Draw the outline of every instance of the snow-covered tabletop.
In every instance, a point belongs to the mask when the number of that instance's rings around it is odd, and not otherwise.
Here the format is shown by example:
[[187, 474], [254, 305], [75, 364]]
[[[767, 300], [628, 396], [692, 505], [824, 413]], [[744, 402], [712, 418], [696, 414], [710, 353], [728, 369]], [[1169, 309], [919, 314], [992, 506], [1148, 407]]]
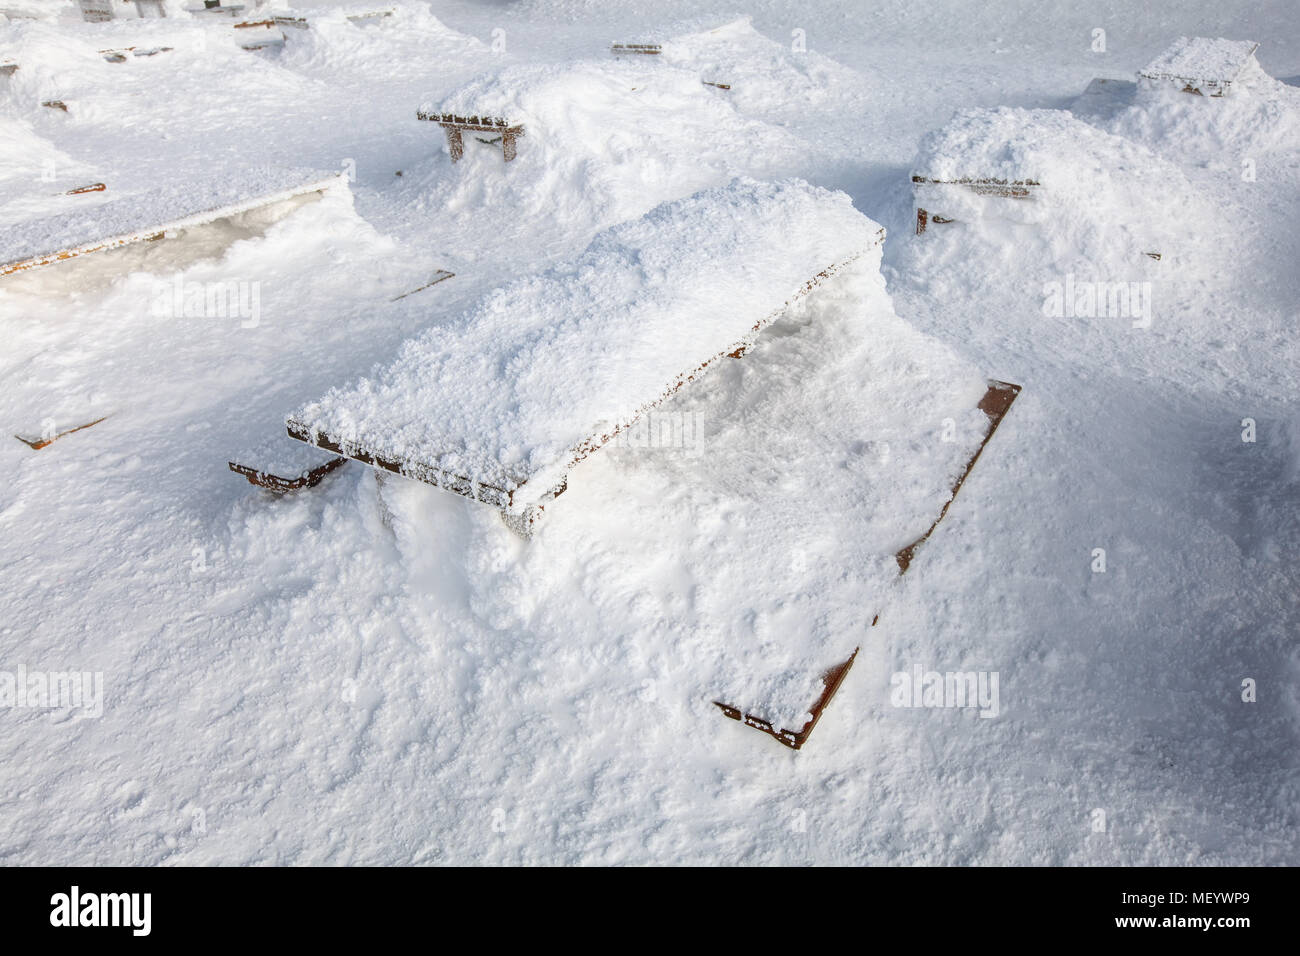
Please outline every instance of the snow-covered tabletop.
[[310, 192], [321, 190], [342, 182], [341, 174], [291, 167], [263, 167], [236, 174], [216, 175], [202, 182], [173, 182], [146, 193], [115, 198], [92, 207], [78, 209], [45, 218], [19, 222], [0, 227], [0, 275], [108, 247], [123, 245], [167, 230], [192, 227]]
[[520, 513], [563, 482], [569, 466], [682, 385], [704, 365], [748, 342], [820, 273], [868, 253], [878, 258], [883, 228], [855, 210], [848, 196], [792, 180], [774, 184], [738, 180], [656, 208], [642, 218], [606, 230], [575, 261], [495, 290], [464, 316], [408, 342], [393, 363], [292, 413], [290, 428], [348, 449], [402, 464], [408, 474]]
[[1184, 83], [1197, 90], [1225, 92], [1249, 64], [1259, 44], [1255, 42], [1195, 37], [1181, 37], [1139, 72], [1139, 77], [1149, 80], [1172, 80]]

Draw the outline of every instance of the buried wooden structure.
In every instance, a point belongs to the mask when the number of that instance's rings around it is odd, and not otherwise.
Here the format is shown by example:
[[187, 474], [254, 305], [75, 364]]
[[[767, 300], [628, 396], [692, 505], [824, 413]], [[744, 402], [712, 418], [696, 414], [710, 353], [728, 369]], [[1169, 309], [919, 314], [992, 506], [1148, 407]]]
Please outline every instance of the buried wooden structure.
[[347, 457], [331, 457], [317, 465], [300, 469], [287, 476], [278, 474], [272, 468], [248, 465], [232, 460], [228, 462], [229, 470], [244, 477], [252, 484], [277, 493], [286, 493], [316, 486], [328, 475], [348, 462]]
[[512, 124], [502, 117], [476, 116], [465, 116], [453, 113], [419, 110], [416, 115], [419, 120], [437, 123], [444, 131], [453, 163], [458, 162], [464, 155], [463, 133], [467, 131], [493, 133], [498, 138], [482, 141], [491, 145], [500, 143], [505, 163], [516, 158], [517, 138], [524, 135], [524, 127], [520, 124]]
[[[899, 550], [894, 556], [900, 578], [909, 570], [918, 549], [929, 539], [948, 512], [960, 489], [1021, 390], [1020, 386], [998, 381], [990, 381], [986, 393], [977, 406], [988, 419], [986, 430], [977, 447], [952, 485], [951, 493], [930, 525], [915, 541]], [[724, 715], [769, 735], [786, 746], [796, 750], [804, 746], [821, 717], [822, 713], [842, 684], [860, 649], [856, 646], [847, 659], [831, 668], [822, 678], [823, 690], [808, 711], [810, 719], [798, 730], [776, 727], [769, 720], [722, 701], [714, 701]], [[873, 628], [879, 621], [878, 613], [872, 621]]]
[[430, 280], [415, 288], [394, 297], [389, 301], [393, 302], [399, 301], [420, 292], [449, 279], [454, 277], [456, 274], [446, 270], [440, 269], [435, 271]]
[[1250, 41], [1236, 41], [1195, 37], [1181, 37], [1137, 74], [1139, 83], [1151, 86], [1165, 85], [1196, 96], [1222, 97], [1230, 93], [1232, 85], [1252, 66], [1256, 65], [1254, 55], [1260, 44]]
[[[742, 353], [797, 301], [861, 258], [878, 264], [885, 230], [853, 209], [846, 197], [794, 181], [777, 184], [741, 180], [663, 205], [643, 218], [606, 229], [574, 262], [493, 290], [457, 321], [407, 342], [392, 364], [365, 381], [338, 388], [294, 411], [286, 420], [287, 434], [303, 443], [491, 505], [513, 531], [529, 537], [553, 501], [566, 492], [570, 471], [722, 359]], [[551, 383], [568, 379], [583, 355], [599, 362], [602, 369], [579, 394], [565, 395]], [[781, 236], [795, 248], [773, 241], [772, 221], [789, 223]], [[544, 319], [561, 301], [566, 318], [561, 324]], [[660, 262], [649, 285], [643, 276], [648, 262]], [[728, 308], [718, 309], [719, 289], [727, 288]]]
[[37, 438], [30, 438], [15, 434], [14, 437], [34, 450], [39, 450], [48, 446], [58, 439], [91, 427], [102, 422], [109, 416], [105, 415], [89, 422], [61, 431], [56, 432], [52, 430], [47, 434]]
[[[912, 175], [913, 188], [933, 186], [948, 186], [968, 189], [976, 195], [1019, 200], [1030, 200], [1043, 187], [1039, 181], [1029, 179], [1011, 180], [992, 178], [966, 178], [951, 180], [940, 180]], [[933, 213], [921, 205], [917, 198], [915, 235], [923, 235], [931, 224], [938, 225], [951, 223], [958, 220]], [[1162, 253], [1154, 251], [1143, 251], [1143, 255], [1156, 261], [1162, 260]]]
[[[525, 477], [512, 488], [504, 488], [444, 469], [436, 461], [397, 458], [343, 437], [318, 430], [310, 422], [290, 416], [286, 424], [289, 436], [337, 455], [358, 460], [375, 468], [412, 478], [498, 508], [507, 526], [523, 537], [530, 537], [541, 520], [547, 507], [567, 490], [567, 474], [570, 469], [607, 444], [646, 413], [663, 403], [720, 359], [742, 357], [759, 332], [785, 313], [792, 302], [808, 294], [858, 258], [861, 253], [826, 267], [810, 278], [779, 308], [753, 324], [738, 341], [680, 374], [661, 394], [641, 405], [637, 414], [622, 426], [597, 432], [571, 449], [560, 480], [521, 511], [515, 510], [525, 488], [532, 492]], [[877, 243], [883, 243], [885, 230], [879, 229]]]
[[[0, 277], [103, 250], [164, 238], [169, 232], [200, 226], [311, 193], [321, 193], [344, 182], [342, 174], [298, 169], [292, 170], [263, 170], [246, 181], [235, 178], [219, 180], [200, 192], [192, 183], [175, 184], [150, 193], [113, 200], [95, 207], [92, 213], [80, 211], [0, 228]], [[91, 186], [79, 191], [102, 191]]]
[[611, 52], [615, 54], [658, 55], [663, 51], [660, 44], [616, 43], [612, 43]]
[[[1016, 199], [1030, 199], [1032, 190], [1042, 186], [1039, 182], [1032, 180], [1007, 180], [992, 178], [964, 178], [953, 180], [939, 180], [914, 175], [910, 178], [914, 186], [955, 186], [968, 189], [977, 195]], [[955, 220], [930, 213], [918, 205], [916, 223], [916, 235], [924, 234], [929, 223], [941, 224], [951, 222]]]
[[140, 58], [145, 58], [168, 52], [172, 52], [174, 48], [165, 46], [148, 48], [131, 46], [132, 47], [105, 49], [99, 51], [106, 61], [112, 63], [125, 63], [128, 59], [128, 53], [131, 57]]

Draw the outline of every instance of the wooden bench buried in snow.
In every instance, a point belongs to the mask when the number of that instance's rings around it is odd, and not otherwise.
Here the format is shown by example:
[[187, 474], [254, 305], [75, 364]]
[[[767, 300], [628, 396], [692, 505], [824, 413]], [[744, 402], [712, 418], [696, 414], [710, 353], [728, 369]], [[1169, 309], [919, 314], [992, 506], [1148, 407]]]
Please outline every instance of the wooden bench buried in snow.
[[203, 183], [180, 182], [146, 193], [112, 200], [94, 207], [52, 217], [13, 224], [0, 228], [0, 277], [93, 252], [164, 237], [168, 232], [198, 226], [307, 194], [320, 192], [344, 183], [342, 174], [300, 169], [258, 169], [237, 177], [231, 176]]
[[[1003, 180], [991, 178], [963, 178], [951, 180], [939, 180], [913, 175], [911, 179], [914, 185], [926, 185], [953, 186], [968, 189], [975, 195], [1017, 199], [1028, 199], [1033, 189], [1042, 185], [1035, 180]], [[951, 219], [936, 215], [932, 217], [927, 210], [917, 205], [916, 231], [918, 235], [923, 234], [931, 220], [937, 224], [951, 222]]]
[[274, 440], [236, 456], [227, 463], [230, 471], [245, 477], [250, 483], [277, 493], [284, 493], [313, 487], [350, 460], [344, 457], [327, 454], [298, 442], [293, 442], [280, 433]]
[[494, 133], [501, 144], [504, 160], [510, 163], [516, 156], [517, 138], [525, 134], [521, 124], [512, 124], [502, 117], [470, 116], [422, 109], [417, 111], [417, 119], [438, 123], [445, 132], [452, 161], [457, 163], [464, 155], [463, 131]]
[[[949, 510], [987, 445], [1021, 391], [1021, 386], [992, 380], [976, 407], [985, 417], [976, 441], [961, 453], [968, 455], [959, 466], [947, 496], [931, 521], [928, 516], [916, 515], [921, 520], [930, 522], [917, 537], [894, 553], [893, 560], [897, 568], [897, 577], [901, 578], [911, 569], [918, 550], [930, 539]], [[828, 705], [846, 678], [860, 648], [856, 645], [844, 661], [828, 668], [820, 680], [821, 688], [815, 699], [809, 698], [806, 720], [794, 730], [760, 713], [762, 701], [750, 708], [722, 701], [713, 701], [724, 715], [769, 735], [791, 749], [801, 749], [806, 743]], [[872, 627], [879, 623], [878, 611], [870, 622]]]
[[569, 470], [720, 359], [741, 353], [791, 304], [858, 259], [864, 269], [878, 268], [884, 229], [854, 210], [848, 197], [796, 181], [768, 184], [741, 181], [656, 208], [642, 218], [600, 233], [578, 260], [495, 290], [467, 314], [408, 342], [388, 368], [295, 411], [286, 422], [291, 437], [496, 507], [516, 531], [528, 535], [550, 502], [566, 490]]
[[[393, 16], [394, 8], [371, 9], [363, 8], [345, 14], [345, 19], [354, 24], [362, 24], [370, 21], [383, 19]], [[311, 17], [306, 15], [286, 14], [275, 15], [273, 19], [279, 25], [299, 29], [309, 29], [311, 25]]]
[[1234, 82], [1250, 67], [1255, 65], [1255, 54], [1259, 44], [1254, 42], [1219, 39], [1181, 37], [1138, 73], [1139, 82], [1149, 85], [1170, 84], [1181, 91], [1204, 96], [1221, 97], [1229, 93]]

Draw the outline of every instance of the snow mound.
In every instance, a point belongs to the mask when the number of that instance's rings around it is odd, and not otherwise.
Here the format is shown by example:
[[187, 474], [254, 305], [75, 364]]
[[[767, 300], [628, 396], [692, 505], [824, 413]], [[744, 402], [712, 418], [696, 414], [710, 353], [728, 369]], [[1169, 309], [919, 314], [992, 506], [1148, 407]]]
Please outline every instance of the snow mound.
[[[278, 61], [284, 67], [305, 72], [346, 72], [363, 74], [370, 78], [400, 76], [409, 72], [411, 63], [484, 56], [490, 51], [479, 39], [454, 31], [434, 16], [426, 3], [398, 4], [357, 5], [310, 12], [309, 24], [306, 28], [283, 27], [286, 43]], [[352, 19], [381, 10], [392, 10], [389, 16]], [[305, 14], [292, 11], [276, 15], [291, 17]]]
[[[924, 137], [912, 167], [916, 204], [930, 213], [967, 223], [998, 221], [1019, 224], [1051, 225], [1042, 235], [1059, 254], [1082, 253], [1099, 262], [1127, 261], [1144, 252], [1191, 251], [1174, 237], [1187, 234], [1187, 223], [1207, 216], [1206, 205], [1179, 168], [1142, 145], [1091, 126], [1064, 110], [961, 109], [948, 125]], [[1006, 196], [1003, 188], [971, 188], [971, 183], [999, 184], [1024, 195], [1020, 198]]]
[[0, 116], [0, 221], [11, 223], [73, 207], [84, 208], [86, 202], [93, 206], [101, 194], [90, 194], [72, 197], [65, 195], [69, 189], [94, 183], [95, 171], [57, 148], [52, 142], [36, 133], [29, 125], [17, 119]]
[[1212, 89], [1218, 90], [1230, 85], [1252, 60], [1258, 44], [1253, 42], [1218, 39], [1181, 37], [1138, 73], [1139, 77], [1146, 80], [1176, 80], [1182, 83], [1195, 84], [1205, 83]]
[[[517, 159], [504, 167], [500, 146], [486, 147], [475, 141], [485, 134], [465, 133], [465, 157], [450, 170], [447, 149], [424, 169], [425, 206], [441, 215], [474, 215], [493, 210], [510, 221], [537, 217], [581, 235], [640, 215], [656, 204], [723, 183], [744, 172], [761, 174], [799, 152], [799, 143], [782, 130], [739, 115], [724, 92], [705, 86], [695, 71], [664, 64], [612, 58], [561, 65], [518, 65], [476, 78], [443, 99], [425, 104], [421, 111], [499, 117], [524, 126]], [[431, 135], [443, 139], [437, 127], [429, 123]]]
[[696, 71], [703, 80], [728, 84], [730, 98], [742, 112], [772, 115], [807, 113], [834, 104], [841, 107], [849, 90], [862, 84], [862, 75], [814, 51], [795, 52], [790, 45], [776, 42], [755, 30], [748, 16], [716, 28], [675, 37], [662, 44], [662, 60], [668, 64]]
[[54, 20], [65, 17], [80, 17], [76, 3], [72, 0], [5, 0], [0, 7], [0, 23], [6, 19], [13, 20]]
[[[150, 103], [192, 85], [202, 89], [202, 77], [218, 77], [229, 83], [228, 63], [240, 65], [251, 56], [236, 45], [234, 31], [209, 28], [200, 22], [163, 19], [135, 19], [98, 24], [23, 22], [9, 29], [0, 45], [0, 60], [11, 60], [20, 67], [8, 80], [9, 97], [22, 108], [37, 112], [42, 102], [58, 99], [69, 104], [71, 120], [97, 119], [121, 122], [124, 81], [136, 78], [140, 70], [153, 75]], [[125, 58], [122, 62], [110, 62], [105, 55], [110, 50]]]
[[1131, 104], [1102, 124], [1108, 131], [1144, 145], [1181, 163], [1197, 163], [1223, 161], [1235, 164], [1244, 156], [1300, 151], [1300, 91], [1267, 75], [1252, 58], [1223, 96], [1200, 96], [1183, 92], [1174, 84], [1139, 83]]
[[628, 425], [703, 363], [734, 348], [819, 273], [869, 251], [879, 263], [880, 227], [855, 210], [848, 197], [793, 180], [775, 184], [739, 180], [673, 203], [600, 234], [577, 260], [497, 289], [459, 320], [430, 330], [406, 344], [393, 364], [294, 413], [292, 419], [310, 429], [392, 460], [415, 461], [510, 494], [528, 482], [528, 490], [510, 501], [520, 510], [560, 483], [583, 442]]

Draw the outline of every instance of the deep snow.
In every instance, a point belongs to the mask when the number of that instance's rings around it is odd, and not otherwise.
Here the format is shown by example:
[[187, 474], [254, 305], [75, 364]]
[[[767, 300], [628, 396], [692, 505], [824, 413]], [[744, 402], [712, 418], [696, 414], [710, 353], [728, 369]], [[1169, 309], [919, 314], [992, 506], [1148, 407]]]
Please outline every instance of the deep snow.
[[[65, 189], [104, 180], [113, 196], [270, 164], [346, 172], [351, 191], [0, 280], [0, 414], [11, 434], [111, 417], [37, 452], [14, 440], [0, 446], [0, 669], [103, 672], [102, 718], [25, 707], [0, 710], [0, 859], [10, 863], [862, 862], [877, 863], [1297, 863], [1299, 435], [1295, 416], [1300, 189], [1296, 90], [1268, 78], [1300, 75], [1300, 32], [1291, 2], [1137, 5], [751, 3], [749, 25], [732, 10], [571, 0], [478, 5], [456, 0], [363, 26], [337, 18], [257, 54], [198, 21], [165, 21], [173, 51], [108, 64], [80, 25], [0, 22], [0, 55], [20, 65], [0, 86], [0, 215], [6, 224], [76, 208]], [[376, 482], [354, 463], [309, 493], [277, 499], [228, 472], [225, 460], [282, 429], [284, 413], [396, 355], [405, 339], [465, 314], [489, 290], [578, 256], [599, 231], [741, 174], [840, 189], [888, 231], [883, 270], [895, 317], [873, 338], [854, 276], [811, 296], [746, 354], [681, 393], [662, 411], [702, 425], [703, 448], [611, 447], [585, 462], [539, 536], [525, 545], [481, 505], [410, 482]], [[1178, 172], [1160, 181], [1195, 202], [1151, 202], [1139, 216], [1113, 196], [1077, 197], [1059, 226], [988, 219], [914, 232], [910, 176], [922, 139], [967, 108], [1069, 109], [1094, 75], [1127, 79], [1181, 35], [1258, 39], [1262, 75], [1222, 101], [1136, 89], [1076, 116]], [[905, 444], [933, 441], [938, 425], [887, 435], [871, 417], [876, 385], [906, 373], [900, 357], [927, 341], [1024, 390], [937, 532], [881, 608], [863, 605], [862, 577], [881, 547], [854, 534], [877, 516], [870, 490]], [[863, 649], [808, 746], [797, 754], [719, 714], [703, 685], [740, 633], [757, 646], [819, 628]], [[453, 168], [439, 129], [413, 114], [469, 90], [496, 91], [536, 114], [513, 163], [474, 142]], [[893, 707], [891, 675], [914, 669], [997, 672], [1001, 712]], [[1044, 314], [1048, 288], [1150, 281], [1150, 323], [1124, 315]], [[176, 283], [257, 289], [258, 315], [190, 316], [166, 305]], [[1088, 225], [1135, 221], [1185, 241], [1192, 253], [1152, 263]], [[663, 42], [662, 63], [616, 62], [610, 42]], [[389, 305], [443, 267], [456, 277]], [[613, 84], [626, 75], [653, 84], [643, 100]], [[730, 93], [684, 80], [691, 74], [732, 84]], [[1258, 681], [1258, 702], [1241, 701], [1245, 678]]]

